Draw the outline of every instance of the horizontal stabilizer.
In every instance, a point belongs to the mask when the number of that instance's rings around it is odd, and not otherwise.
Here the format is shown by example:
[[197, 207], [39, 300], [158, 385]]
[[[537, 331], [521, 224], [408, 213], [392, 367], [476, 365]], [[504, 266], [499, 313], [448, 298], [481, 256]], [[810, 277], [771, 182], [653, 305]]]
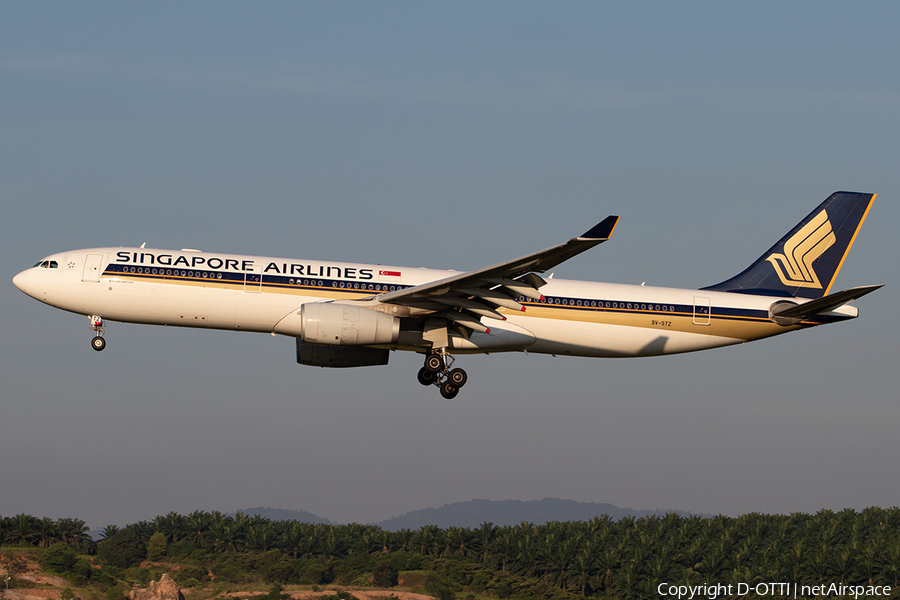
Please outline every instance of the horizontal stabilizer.
[[847, 289], [812, 301], [797, 305], [782, 304], [772, 309], [773, 316], [784, 318], [802, 319], [807, 318], [830, 311], [883, 287], [883, 285], [863, 286]]

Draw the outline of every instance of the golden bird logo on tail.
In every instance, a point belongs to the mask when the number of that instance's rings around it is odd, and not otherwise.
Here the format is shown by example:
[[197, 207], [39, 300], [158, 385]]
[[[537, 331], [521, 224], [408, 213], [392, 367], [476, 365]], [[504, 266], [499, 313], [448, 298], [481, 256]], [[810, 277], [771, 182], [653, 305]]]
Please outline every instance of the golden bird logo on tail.
[[783, 253], [772, 253], [766, 260], [772, 264], [781, 281], [784, 285], [821, 289], [822, 286], [812, 264], [830, 247], [837, 241], [826, 211], [822, 209], [820, 213], [784, 243]]

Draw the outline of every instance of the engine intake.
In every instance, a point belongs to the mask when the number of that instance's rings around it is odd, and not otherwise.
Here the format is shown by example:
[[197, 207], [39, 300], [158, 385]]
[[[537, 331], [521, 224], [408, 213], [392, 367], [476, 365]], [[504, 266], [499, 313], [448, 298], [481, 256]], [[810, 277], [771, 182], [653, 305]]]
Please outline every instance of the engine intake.
[[398, 318], [363, 307], [344, 304], [328, 303], [309, 303], [301, 305], [301, 340], [307, 343], [340, 346], [380, 345], [396, 343], [399, 336], [400, 322]]

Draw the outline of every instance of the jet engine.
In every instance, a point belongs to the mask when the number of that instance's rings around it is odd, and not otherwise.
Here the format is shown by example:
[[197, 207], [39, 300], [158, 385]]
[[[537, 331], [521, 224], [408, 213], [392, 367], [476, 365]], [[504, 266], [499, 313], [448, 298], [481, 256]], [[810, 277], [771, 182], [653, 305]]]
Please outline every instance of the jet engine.
[[399, 337], [400, 319], [390, 315], [359, 306], [334, 303], [309, 303], [301, 305], [301, 327], [300, 338], [304, 343], [338, 346], [380, 345], [396, 343]]

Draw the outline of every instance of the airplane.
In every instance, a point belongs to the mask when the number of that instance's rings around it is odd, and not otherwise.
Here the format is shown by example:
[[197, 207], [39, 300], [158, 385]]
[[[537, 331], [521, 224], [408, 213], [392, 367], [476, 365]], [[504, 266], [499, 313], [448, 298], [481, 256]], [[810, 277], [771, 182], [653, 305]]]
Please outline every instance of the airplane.
[[847, 304], [883, 286], [871, 285], [830, 293], [831, 287], [874, 201], [875, 194], [836, 191], [742, 273], [720, 283], [696, 290], [556, 279], [546, 273], [571, 258], [608, 240], [620, 217], [611, 215], [584, 233], [561, 244], [506, 262], [469, 272], [212, 253], [194, 249], [168, 250], [122, 247], [93, 248], [52, 254], [15, 276], [12, 282], [27, 295], [56, 308], [90, 317], [93, 350], [106, 348], [105, 320], [161, 325], [272, 333], [296, 338], [296, 362], [306, 365], [337, 368], [388, 365], [390, 350], [414, 351], [426, 356], [416, 378], [422, 385], [437, 385], [443, 398], [454, 398], [469, 379], [464, 369], [453, 368], [454, 354], [519, 352], [588, 357], [636, 357], [674, 354], [727, 346], [858, 317], [858, 309]]

